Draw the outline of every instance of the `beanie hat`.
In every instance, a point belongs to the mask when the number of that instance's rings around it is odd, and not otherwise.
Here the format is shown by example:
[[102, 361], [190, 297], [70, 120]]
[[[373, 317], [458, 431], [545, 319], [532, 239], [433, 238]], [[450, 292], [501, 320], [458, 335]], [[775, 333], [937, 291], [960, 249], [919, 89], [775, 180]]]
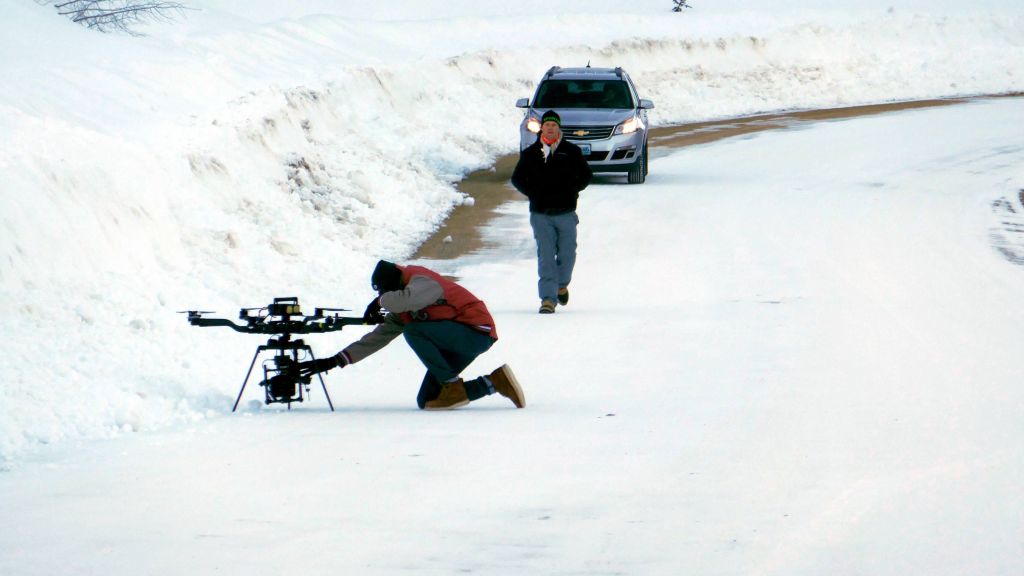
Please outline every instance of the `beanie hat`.
[[401, 289], [401, 279], [402, 275], [398, 266], [393, 263], [384, 260], [380, 260], [377, 264], [371, 276], [371, 283], [374, 290], [381, 294], [392, 291]]
[[553, 121], [561, 127], [561, 123], [560, 116], [553, 110], [548, 110], [542, 114], [541, 124], [549, 121]]

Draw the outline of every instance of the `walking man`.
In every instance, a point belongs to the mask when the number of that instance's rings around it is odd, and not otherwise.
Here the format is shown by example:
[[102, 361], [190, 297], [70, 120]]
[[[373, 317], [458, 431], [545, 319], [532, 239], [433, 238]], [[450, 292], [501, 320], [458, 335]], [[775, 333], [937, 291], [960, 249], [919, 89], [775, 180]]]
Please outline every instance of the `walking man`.
[[537, 141], [522, 151], [511, 180], [516, 189], [529, 198], [530, 221], [537, 245], [538, 263], [538, 290], [541, 301], [539, 312], [543, 314], [555, 313], [556, 304], [567, 305], [569, 298], [568, 287], [571, 281], [576, 257], [578, 217], [576, 211], [579, 192], [587, 187], [591, 180], [592, 173], [578, 146], [562, 138], [560, 116], [550, 109], [542, 115], [540, 135]]
[[507, 363], [487, 375], [467, 381], [462, 380], [460, 373], [481, 354], [488, 350], [498, 338], [495, 324], [485, 304], [462, 286], [425, 267], [415, 266], [401, 266], [382, 260], [376, 266], [371, 278], [372, 287], [379, 293], [366, 308], [363, 320], [378, 327], [333, 356], [299, 363], [299, 374], [304, 377], [358, 362], [386, 346], [401, 334], [427, 369], [417, 397], [417, 404], [421, 409], [438, 410], [457, 408], [495, 392], [511, 400], [518, 409], [524, 407], [526, 397]]

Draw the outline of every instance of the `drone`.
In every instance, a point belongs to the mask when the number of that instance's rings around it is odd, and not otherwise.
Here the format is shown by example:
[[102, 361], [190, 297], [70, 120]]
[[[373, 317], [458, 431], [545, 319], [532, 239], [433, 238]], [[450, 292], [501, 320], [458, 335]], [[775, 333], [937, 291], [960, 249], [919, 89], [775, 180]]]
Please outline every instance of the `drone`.
[[[346, 317], [339, 314], [350, 310], [339, 308], [316, 308], [313, 315], [303, 315], [297, 297], [279, 297], [266, 307], [252, 308], [242, 308], [239, 313], [240, 323], [224, 318], [211, 318], [203, 316], [214, 312], [197, 310], [183, 311], [190, 325], [202, 327], [224, 326], [241, 333], [273, 335], [266, 344], [258, 346], [232, 409], [235, 413], [260, 353], [270, 350], [275, 352], [274, 356], [262, 363], [264, 379], [260, 384], [264, 389], [265, 404], [284, 403], [291, 409], [292, 402], [303, 402], [308, 396], [311, 377], [301, 377], [297, 368], [300, 360], [305, 358], [300, 352], [315, 360], [311, 347], [301, 339], [293, 340], [292, 334], [312, 334], [338, 331], [347, 326], [368, 324], [362, 317]], [[318, 377], [331, 411], [335, 411], [322, 376], [318, 373]]]

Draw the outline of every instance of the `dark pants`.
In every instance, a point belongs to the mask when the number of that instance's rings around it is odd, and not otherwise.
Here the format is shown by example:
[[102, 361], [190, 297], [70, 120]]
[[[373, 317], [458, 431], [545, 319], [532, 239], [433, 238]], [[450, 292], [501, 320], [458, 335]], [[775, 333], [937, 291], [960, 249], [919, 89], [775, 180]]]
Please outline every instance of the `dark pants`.
[[[422, 409], [427, 401], [436, 399], [440, 393], [441, 384], [459, 376], [461, 372], [481, 354], [485, 352], [493, 345], [494, 341], [489, 335], [459, 323], [451, 321], [428, 321], [406, 323], [403, 334], [408, 344], [427, 369], [417, 397], [417, 404]], [[481, 377], [464, 383], [468, 398], [472, 401], [494, 392], [493, 388]]]

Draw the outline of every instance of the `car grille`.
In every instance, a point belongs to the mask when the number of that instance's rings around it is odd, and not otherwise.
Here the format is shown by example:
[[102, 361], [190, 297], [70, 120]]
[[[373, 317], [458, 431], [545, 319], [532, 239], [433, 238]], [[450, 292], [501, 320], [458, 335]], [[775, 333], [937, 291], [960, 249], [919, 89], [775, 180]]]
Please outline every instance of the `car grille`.
[[562, 131], [567, 139], [577, 141], [585, 141], [607, 139], [612, 133], [615, 126], [563, 126]]
[[584, 158], [589, 161], [603, 161], [607, 157], [608, 153], [607, 151], [596, 151], [588, 155]]

